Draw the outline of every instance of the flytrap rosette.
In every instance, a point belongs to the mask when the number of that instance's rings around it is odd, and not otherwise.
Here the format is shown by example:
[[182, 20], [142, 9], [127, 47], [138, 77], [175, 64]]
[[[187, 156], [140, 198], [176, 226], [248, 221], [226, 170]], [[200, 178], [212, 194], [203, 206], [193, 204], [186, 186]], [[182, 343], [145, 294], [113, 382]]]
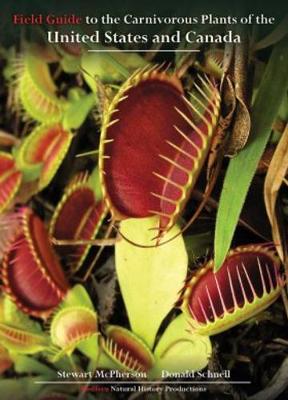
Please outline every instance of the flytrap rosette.
[[[70, 245], [65, 245], [57, 246], [57, 251], [59, 255], [68, 259], [71, 272], [76, 272], [82, 265], [88, 253], [91, 246], [87, 241], [92, 240], [98, 233], [107, 212], [106, 207], [102, 198], [97, 198], [95, 192], [90, 185], [88, 181], [89, 177], [87, 173], [80, 173], [72, 181], [65, 191], [55, 211], [50, 223], [49, 232], [51, 236], [55, 239], [55, 243], [59, 242], [65, 243], [65, 241], [73, 243]], [[83, 244], [75, 245], [73, 241], [76, 243], [83, 240]]]
[[29, 181], [38, 179], [38, 189], [39, 191], [46, 187], [50, 183], [61, 164], [70, 146], [73, 136], [71, 132], [64, 129], [61, 124], [43, 124], [34, 129], [24, 140], [20, 147], [15, 149], [15, 157], [18, 168], [23, 172], [25, 180]]
[[19, 210], [20, 226], [18, 231], [3, 257], [1, 272], [4, 290], [22, 311], [36, 317], [47, 318], [52, 311], [61, 301], [64, 297], [69, 287], [58, 259], [50, 243], [49, 237], [43, 222], [35, 215], [31, 209], [24, 207]]
[[280, 272], [280, 263], [274, 251], [264, 245], [248, 245], [239, 247], [230, 251], [220, 270], [213, 272], [214, 263], [212, 259], [204, 265], [186, 282], [181, 300], [181, 308], [189, 318], [192, 331], [204, 335], [212, 335], [220, 333], [252, 317], [267, 308], [277, 299], [283, 286], [283, 282]]
[[22, 173], [18, 170], [14, 160], [12, 156], [8, 153], [0, 152], [0, 213], [7, 208], [13, 199], [20, 186], [21, 181], [22, 177]]
[[118, 367], [120, 369], [130, 372], [141, 372], [145, 373], [152, 369], [155, 361], [153, 355], [147, 345], [143, 341], [130, 331], [119, 326], [111, 325], [106, 328], [105, 336], [100, 338], [100, 343], [105, 353]]
[[17, 78], [16, 82], [17, 94], [18, 100], [23, 110], [23, 114], [27, 117], [40, 122], [59, 122], [62, 118], [67, 102], [63, 99], [58, 97], [57, 92], [57, 88], [51, 76], [48, 63], [44, 61], [41, 57], [33, 55], [29, 49], [18, 63], [16, 74]]
[[194, 85], [193, 104], [185, 98], [181, 81], [174, 75], [170, 75], [157, 66], [147, 70], [142, 70], [135, 73], [126, 81], [114, 98], [104, 118], [101, 136], [99, 156], [99, 167], [105, 200], [115, 221], [130, 218], [142, 218], [155, 215], [159, 217], [159, 225], [156, 230], [158, 238], [162, 237], [176, 222], [186, 203], [205, 161], [218, 118], [220, 106], [220, 95], [214, 83], [206, 76], [199, 76]]

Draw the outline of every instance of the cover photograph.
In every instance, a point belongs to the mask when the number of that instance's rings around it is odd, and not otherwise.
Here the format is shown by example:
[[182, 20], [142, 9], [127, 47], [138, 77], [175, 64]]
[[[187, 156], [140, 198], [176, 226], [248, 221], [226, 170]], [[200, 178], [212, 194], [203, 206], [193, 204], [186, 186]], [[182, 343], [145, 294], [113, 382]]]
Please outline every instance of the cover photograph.
[[288, 5], [225, 1], [135, 2], [92, 1], [46, 2], [22, 0], [3, 3], [0, 16], [0, 400], [288, 400], [288, 393]]

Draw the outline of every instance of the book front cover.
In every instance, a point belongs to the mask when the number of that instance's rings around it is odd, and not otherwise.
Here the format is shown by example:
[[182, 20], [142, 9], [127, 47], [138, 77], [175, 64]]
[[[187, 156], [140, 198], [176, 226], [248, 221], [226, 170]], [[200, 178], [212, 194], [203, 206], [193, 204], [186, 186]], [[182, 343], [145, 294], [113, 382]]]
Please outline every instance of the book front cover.
[[285, 400], [288, 394], [287, 271], [288, 69], [287, 6], [198, 2], [175, 4], [82, 3], [77, 0], [67, 3], [12, 2], [3, 5], [0, 19], [0, 400], [187, 399], [211, 400], [216, 399]]

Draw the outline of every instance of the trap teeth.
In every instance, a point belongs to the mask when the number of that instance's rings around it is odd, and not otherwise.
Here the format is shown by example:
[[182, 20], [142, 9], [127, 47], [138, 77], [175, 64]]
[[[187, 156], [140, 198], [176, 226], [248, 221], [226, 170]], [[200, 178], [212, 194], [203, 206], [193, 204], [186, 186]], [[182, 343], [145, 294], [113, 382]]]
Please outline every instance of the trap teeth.
[[0, 152], [0, 213], [8, 207], [12, 201], [14, 197], [20, 186], [22, 178], [22, 173], [19, 171], [13, 158], [9, 153]]
[[[220, 106], [220, 96], [215, 84], [205, 77], [199, 76], [194, 93], [195, 100], [191, 103], [184, 97], [182, 85], [178, 78], [154, 67], [139, 72], [128, 79], [119, 90], [104, 117], [101, 135], [99, 157], [99, 169], [105, 200], [114, 220], [122, 220], [126, 218], [142, 218], [156, 215], [159, 219], [158, 235], [163, 236], [175, 224], [187, 201], [207, 156], [218, 118]], [[202, 112], [198, 111], [200, 103]]]
[[51, 335], [52, 343], [64, 351], [68, 353], [74, 350], [77, 345], [82, 341], [95, 335], [98, 331], [97, 315], [93, 310], [80, 306], [76, 307], [69, 307], [61, 309], [54, 315], [51, 324]]
[[105, 338], [101, 338], [101, 343], [103, 348], [107, 355], [111, 357], [120, 367], [128, 371], [147, 372], [154, 366], [154, 359], [153, 355], [147, 346], [134, 334], [126, 329], [119, 326], [111, 325], [107, 327], [105, 334]]
[[17, 91], [20, 103], [26, 116], [42, 123], [55, 122], [59, 122], [63, 115], [67, 102], [57, 96], [57, 88], [55, 85], [50, 73], [48, 64], [38, 56], [33, 55], [31, 51], [27, 51], [24, 56], [22, 62], [22, 68], [19, 69], [17, 81]]
[[216, 272], [213, 271], [214, 263], [209, 262], [200, 268], [186, 284], [183, 290], [181, 309], [189, 316], [190, 325], [195, 332], [202, 334], [213, 335], [226, 330], [252, 317], [272, 304], [279, 295], [282, 287], [282, 283], [279, 270], [280, 264], [274, 252], [264, 246], [258, 245], [249, 245], [238, 247], [234, 250], [230, 251], [221, 268]]
[[[57, 251], [62, 257], [66, 258], [72, 272], [76, 272], [80, 268], [86, 257], [91, 246], [85, 242], [93, 239], [97, 234], [107, 213], [103, 199], [97, 199], [94, 192], [88, 183], [88, 174], [79, 174], [66, 189], [53, 215], [50, 225], [49, 231], [51, 236], [57, 240], [62, 240], [72, 243], [64, 246], [57, 246]], [[83, 240], [83, 245], [78, 245], [73, 244], [73, 240]]]
[[46, 318], [63, 299], [69, 287], [63, 271], [58, 259], [50, 243], [49, 236], [45, 229], [43, 222], [27, 206], [19, 210], [21, 222], [19, 231], [11, 243], [4, 255], [1, 273], [3, 282], [4, 289], [6, 292], [22, 311], [37, 317]]
[[73, 136], [71, 132], [64, 129], [62, 125], [57, 123], [43, 124], [35, 128], [24, 140], [20, 146], [15, 152], [15, 157], [18, 168], [22, 171], [25, 181], [30, 181], [38, 179], [38, 191], [42, 190], [50, 183], [61, 164], [70, 146]]

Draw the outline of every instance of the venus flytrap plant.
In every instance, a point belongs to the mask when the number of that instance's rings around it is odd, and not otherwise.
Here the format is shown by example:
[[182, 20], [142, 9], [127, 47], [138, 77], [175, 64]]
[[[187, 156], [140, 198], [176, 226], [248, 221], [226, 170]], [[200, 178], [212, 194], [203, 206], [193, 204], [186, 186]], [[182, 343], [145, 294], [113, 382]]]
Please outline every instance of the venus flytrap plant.
[[[90, 183], [97, 171], [96, 171], [89, 177], [88, 173], [80, 173], [74, 178], [66, 188], [62, 197], [55, 210], [50, 222], [49, 231], [55, 245], [63, 244], [57, 247], [57, 252], [62, 256], [68, 258], [69, 268], [74, 274], [82, 265], [88, 253], [91, 246], [89, 243], [97, 234], [107, 213], [107, 210], [103, 201], [101, 193], [97, 192], [97, 183]], [[81, 242], [76, 245], [77, 241]]]
[[39, 55], [37, 56], [30, 51], [28, 47], [19, 63], [16, 73], [16, 85], [19, 98], [19, 102], [23, 109], [24, 115], [42, 123], [56, 123], [61, 121], [64, 109], [67, 105], [65, 100], [57, 96], [57, 88], [51, 76], [48, 63], [44, 61]]
[[200, 61], [196, 61], [194, 65], [196, 68], [203, 72], [210, 74], [216, 78], [221, 79], [223, 72], [223, 66], [224, 50], [220, 49], [210, 49], [203, 54]]
[[[18, 60], [15, 64], [14, 73], [16, 77], [14, 84], [16, 86], [17, 100], [23, 110], [24, 116], [43, 124], [52, 124], [63, 123], [64, 129], [68, 130], [79, 128], [82, 124], [93, 106], [96, 99], [95, 95], [89, 94], [77, 87], [69, 89], [68, 98], [60, 97], [56, 94], [58, 89], [51, 75], [49, 68], [50, 63], [42, 52], [40, 47], [36, 48], [31, 44], [27, 44], [23, 57]], [[79, 69], [80, 58], [68, 55], [64, 52], [58, 61], [52, 58], [53, 62], [59, 62], [64, 72], [71, 73], [76, 73]], [[72, 98], [69, 93], [76, 91], [82, 95]]]
[[[38, 181], [38, 188], [33, 190], [40, 191], [48, 186], [61, 164], [69, 149], [73, 136], [71, 130], [77, 129], [81, 126], [94, 105], [96, 99], [94, 94], [88, 94], [78, 87], [70, 89], [67, 99], [57, 98], [57, 89], [49, 69], [49, 63], [40, 50], [27, 43], [24, 54], [15, 66], [16, 70], [16, 85], [19, 101], [25, 113], [31, 118], [39, 123], [13, 150], [13, 157], [10, 161], [15, 163], [15, 170], [23, 179], [23, 186], [29, 181]], [[10, 203], [20, 185], [20, 177], [19, 177], [12, 188], [12, 183], [7, 190], [3, 190], [3, 200], [0, 197], [0, 212], [1, 210], [1, 199], [3, 203], [3, 208], [6, 206], [5, 201]], [[9, 198], [8, 190], [15, 189]], [[7, 154], [6, 158], [11, 157]]]
[[4, 255], [1, 270], [1, 275], [3, 283], [3, 289], [17, 305], [18, 308], [31, 315], [42, 318], [47, 318], [55, 307], [61, 302], [67, 292], [69, 286], [59, 261], [53, 249], [43, 222], [40, 219], [32, 210], [27, 207], [23, 207], [18, 212], [20, 223], [19, 228]]
[[[161, 379], [161, 369], [169, 368], [182, 358], [179, 368], [184, 368], [201, 369], [205, 367], [211, 354], [211, 345], [208, 336], [192, 335], [187, 333], [189, 326], [186, 319], [180, 316], [175, 319], [166, 329], [155, 348], [156, 336], [162, 321], [171, 310], [177, 300], [187, 272], [187, 256], [182, 237], [178, 236], [175, 240], [162, 247], [146, 249], [136, 247], [124, 240], [116, 244], [116, 269], [121, 291], [131, 327], [131, 331], [121, 327], [108, 325], [104, 333], [104, 338], [99, 339], [102, 350], [98, 362], [98, 367], [118, 369], [138, 374], [143, 377], [148, 376], [152, 379]], [[154, 226], [156, 217], [141, 219], [129, 219], [121, 223], [123, 232], [144, 243], [149, 243], [153, 234], [149, 229]], [[179, 229], [175, 225], [167, 235], [174, 235]], [[179, 354], [179, 350], [184, 352]]]
[[23, 174], [25, 181], [38, 180], [38, 189], [39, 191], [46, 187], [50, 183], [61, 164], [70, 146], [73, 136], [71, 132], [63, 128], [61, 124], [43, 124], [35, 128], [22, 142], [20, 146], [14, 149], [14, 155], [17, 167]]
[[59, 53], [60, 57], [60, 63], [61, 67], [65, 73], [70, 74], [75, 74], [79, 72], [81, 63], [81, 56], [83, 52], [83, 48], [79, 44], [75, 43], [76, 44], [68, 43], [64, 43], [62, 44], [56, 45], [57, 52]]
[[0, 344], [9, 351], [10, 356], [15, 360], [19, 354], [35, 354], [48, 348], [50, 342], [49, 338], [42, 330], [39, 324], [33, 321], [26, 315], [19, 310], [16, 305], [11, 302], [7, 296], [1, 298], [1, 304], [2, 312], [0, 322]]
[[0, 346], [0, 375], [1, 375], [7, 370], [12, 367], [13, 363], [13, 362], [10, 356], [9, 357], [9, 353], [6, 348], [1, 345]]
[[229, 252], [220, 270], [213, 271], [214, 261], [210, 260], [200, 267], [187, 281], [183, 291], [181, 308], [188, 317], [191, 325], [191, 332], [210, 336], [224, 331], [254, 316], [271, 305], [278, 297], [284, 284], [280, 272], [280, 262], [273, 248], [263, 245], [248, 245], [239, 247]]
[[198, 81], [194, 83], [193, 101], [189, 102], [184, 95], [182, 84], [175, 74], [169, 74], [160, 65], [135, 72], [120, 88], [103, 117], [103, 121], [99, 151], [99, 168], [105, 200], [115, 222], [130, 218], [142, 218], [155, 215], [159, 218], [154, 229], [158, 240], [174, 226], [186, 203], [206, 159], [218, 119], [220, 107], [220, 96], [215, 83], [206, 76], [198, 76]]
[[22, 178], [22, 173], [17, 167], [15, 161], [11, 155], [7, 153], [0, 152], [0, 213], [8, 207], [12, 201], [20, 186]]
[[38, 333], [31, 332], [19, 327], [12, 326], [7, 324], [1, 323], [0, 326], [0, 343], [11, 352], [15, 352], [21, 354], [34, 354], [44, 350], [48, 347], [49, 342], [46, 337]]
[[[83, 77], [93, 92], [97, 92], [97, 86], [95, 81], [95, 77], [99, 77], [102, 82], [106, 84], [115, 84], [115, 82], [123, 82], [136, 69], [145, 67], [148, 63], [137, 53], [129, 54], [118, 51], [113, 53], [105, 52], [98, 52], [84, 52], [81, 59], [81, 68], [83, 72]], [[115, 49], [112, 46], [111, 49]]]
[[93, 360], [97, 360], [98, 356], [98, 340], [99, 336], [98, 321], [98, 317], [90, 298], [84, 287], [80, 285], [75, 285], [68, 293], [64, 300], [53, 314], [50, 320], [50, 333], [52, 345], [49, 351], [50, 358], [54, 362], [65, 356], [70, 357], [76, 348]]
[[40, 389], [34, 382], [35, 378], [33, 377], [22, 377], [24, 378], [14, 379], [9, 378], [0, 379], [1, 391], [1, 396], [2, 400], [9, 400], [11, 399], [16, 400], [31, 399], [35, 399], [38, 394]]
[[96, 101], [96, 97], [94, 93], [87, 93], [82, 90], [78, 90], [75, 88], [70, 90], [68, 95], [69, 101], [67, 108], [64, 113], [63, 118], [63, 125], [64, 129], [78, 129], [83, 123], [91, 110], [95, 105]]
[[[150, 348], [152, 348], [159, 328], [162, 321], [168, 314], [173, 307], [178, 297], [178, 294], [182, 287], [187, 273], [188, 259], [183, 240], [181, 236], [166, 245], [156, 248], [146, 249], [136, 247], [122, 239], [115, 247], [116, 263], [116, 272], [132, 331], [144, 340]], [[132, 237], [136, 240], [141, 238], [143, 243], [149, 243], [155, 233], [149, 229], [154, 227], [158, 217], [149, 217], [151, 218], [133, 219], [129, 219], [121, 223], [121, 229], [126, 236]], [[179, 232], [179, 228], [175, 226], [168, 235], [174, 236], [175, 232]]]
[[[40, 359], [37, 359], [35, 355], [30, 356], [21, 354], [13, 354], [12, 356], [14, 363], [14, 369], [17, 374], [21, 374], [21, 378], [12, 381], [20, 383], [23, 379], [24, 383], [22, 390], [22, 397], [20, 396], [20, 400], [24, 398], [31, 400], [37, 398], [37, 400], [44, 399], [51, 400], [55, 398], [55, 400], [60, 399], [66, 400], [71, 399], [66, 392], [71, 393], [71, 389], [66, 387], [56, 387], [56, 385], [49, 385], [43, 388], [42, 385], [35, 384], [35, 381], [45, 381], [54, 380], [57, 368], [60, 370], [64, 369], [68, 370], [70, 366], [62, 364], [62, 365], [56, 363], [53, 367], [49, 366]], [[14, 400], [17, 395], [17, 384], [11, 396]], [[0, 380], [1, 389], [4, 380]], [[56, 397], [55, 392], [58, 392], [58, 396], [62, 397]]]
[[[91, 109], [95, 101], [95, 95], [87, 94], [78, 87], [70, 89], [67, 98], [62, 97], [60, 98], [57, 94], [58, 89], [50, 72], [49, 65], [52, 62], [59, 62], [64, 72], [71, 73], [76, 73], [79, 69], [80, 58], [69, 55], [64, 50], [59, 57], [55, 56], [50, 59], [44, 49], [31, 43], [26, 43], [23, 57], [13, 62], [8, 60], [8, 64], [15, 64], [10, 69], [14, 70], [15, 80], [12, 86], [16, 86], [17, 100], [23, 110], [24, 116], [43, 124], [53, 124], [62, 123], [65, 130], [77, 129], [81, 126]], [[76, 99], [70, 96], [71, 91], [77, 91], [82, 94]], [[46, 50], [53, 52], [53, 48], [49, 44]]]
[[[149, 249], [136, 247], [124, 240], [116, 244], [116, 265], [117, 275], [132, 331], [116, 326], [108, 326], [100, 345], [104, 352], [100, 354], [98, 365], [107, 368], [115, 368], [134, 373], [146, 372], [150, 379], [173, 376], [173, 372], [180, 372], [189, 369], [197, 370], [205, 367], [212, 352], [209, 336], [222, 332], [254, 316], [272, 304], [279, 296], [283, 283], [280, 273], [280, 263], [272, 247], [267, 245], [255, 245], [241, 246], [230, 252], [220, 271], [213, 273], [213, 260], [209, 261], [194, 274], [186, 283], [181, 296], [180, 305], [183, 312], [170, 323], [160, 338], [155, 342], [156, 336], [161, 322], [175, 303], [179, 306], [178, 293], [187, 272], [187, 257], [181, 236], [164, 246]], [[154, 223], [153, 218], [139, 219], [129, 219], [121, 223], [123, 232], [144, 243], [150, 241], [148, 232]], [[174, 227], [169, 234], [174, 235], [173, 230], [180, 228]], [[139, 295], [145, 288], [145, 295]]]
[[58, 170], [64, 158], [68, 151], [73, 138], [71, 131], [64, 129], [62, 125], [58, 124], [42, 124], [37, 127], [16, 146], [12, 150], [12, 154], [0, 152], [0, 213], [12, 205], [16, 195], [24, 188], [26, 183], [35, 182], [31, 195], [36, 193], [48, 186]]
[[130, 372], [142, 372], [147, 373], [154, 365], [155, 361], [151, 350], [141, 338], [123, 327], [108, 325], [105, 330], [105, 334], [100, 340], [101, 347], [105, 354], [101, 353], [99, 359], [98, 366], [112, 368], [116, 365], [118, 369]]
[[[21, 184], [37, 182], [36, 193], [49, 186], [69, 149], [75, 130], [81, 127], [94, 105], [106, 95], [105, 86], [113, 85], [114, 97], [109, 106], [104, 101], [99, 154], [99, 172], [95, 169], [91, 177], [82, 172], [67, 186], [50, 222], [49, 231], [31, 209], [24, 207], [17, 213], [16, 226], [8, 240], [0, 242], [0, 258], [4, 254], [1, 269], [3, 288], [13, 302], [6, 297], [4, 311], [0, 309], [0, 370], [13, 361], [16, 372], [36, 374], [52, 378], [55, 370], [40, 365], [28, 355], [43, 352], [56, 367], [70, 360], [73, 371], [83, 371], [83, 354], [91, 370], [105, 368], [117, 369], [141, 378], [161, 379], [186, 370], [200, 370], [206, 367], [212, 352], [209, 336], [225, 331], [268, 307], [278, 296], [283, 285], [280, 275], [280, 264], [270, 245], [249, 245], [231, 250], [218, 272], [213, 271], [213, 260], [203, 263], [191, 278], [186, 279], [188, 260], [181, 231], [176, 224], [186, 205], [192, 190], [207, 159], [217, 135], [220, 113], [220, 96], [216, 79], [221, 79], [223, 51], [217, 49], [206, 52], [198, 68], [209, 75], [196, 75], [191, 93], [186, 94], [178, 76], [162, 66], [150, 66], [137, 54], [84, 53], [69, 47], [60, 50], [52, 62], [57, 62], [61, 74], [81, 72], [93, 92], [88, 94], [80, 87], [69, 89], [65, 81], [63, 89], [68, 91], [67, 99], [60, 97], [50, 71], [49, 60], [29, 48], [22, 59], [18, 74], [17, 91], [23, 109], [28, 117], [40, 123], [14, 148], [13, 156], [0, 152], [0, 212], [10, 207]], [[116, 271], [130, 326], [103, 325], [85, 288], [79, 285], [70, 288], [58, 256], [69, 263], [73, 275], [81, 268], [92, 244], [106, 245], [108, 238], [96, 239], [108, 211], [112, 214], [111, 228], [117, 221], [120, 235], [127, 240], [109, 241], [116, 244]], [[183, 311], [166, 326], [167, 317], [176, 304]], [[27, 316], [44, 319], [49, 336]], [[198, 240], [210, 244], [212, 237], [206, 236]]]
[[63, 349], [64, 352], [68, 353], [73, 351], [79, 341], [85, 340], [87, 337], [91, 335], [91, 332], [95, 333], [97, 330], [97, 322], [96, 313], [87, 308], [81, 306], [76, 307], [66, 308], [62, 310], [57, 312], [57, 316], [53, 317], [53, 324], [51, 327], [51, 334], [53, 342], [58, 346]]
[[41, 375], [42, 377], [46, 377], [46, 379], [53, 379], [55, 376], [55, 370], [51, 367], [39, 360], [35, 357], [27, 355], [19, 354], [12, 354], [12, 356], [14, 363], [14, 368], [16, 372], [22, 374], [26, 374]]
[[[56, 371], [70, 371], [72, 367], [68, 359], [64, 358], [49, 365], [47, 363], [47, 355], [50, 354], [51, 342], [47, 334], [48, 342], [46, 348], [39, 354], [26, 354], [10, 352], [11, 359], [13, 360], [13, 366], [16, 373], [21, 374], [21, 378], [16, 379], [18, 383], [22, 380], [26, 383], [24, 386], [26, 391], [28, 390], [27, 386], [27, 382], [30, 378], [32, 388], [27, 395], [27, 399], [34, 399], [36, 395], [35, 392], [35, 386], [38, 388], [39, 395], [37, 398], [45, 399], [54, 398], [55, 393], [61, 394], [65, 399], [70, 400], [69, 393], [75, 392], [75, 388], [71, 385], [63, 387], [64, 386], [52, 385], [44, 386], [35, 384], [35, 381], [46, 381], [55, 380]], [[22, 325], [25, 325], [24, 317], [27, 323], [27, 316], [22, 313]], [[12, 398], [15, 399], [16, 392], [13, 392]], [[1, 388], [2, 389], [3, 380], [0, 380]], [[29, 324], [33, 324], [33, 321], [29, 320]], [[16, 316], [19, 314], [16, 311]], [[12, 317], [15, 315], [13, 312]], [[23, 392], [23, 398], [24, 396], [24, 390]], [[12, 302], [12, 306], [14, 306]]]
[[210, 341], [207, 336], [194, 333], [191, 336], [191, 332], [188, 327], [189, 325], [186, 315], [182, 313], [173, 320], [168, 326], [160, 338], [154, 350], [155, 363], [150, 375], [156, 378], [163, 378], [173, 376], [173, 373], [182, 372], [188, 370], [198, 371], [206, 367], [209, 360], [212, 356], [212, 346]]
[[[36, 192], [42, 190], [49, 185], [59, 168], [70, 147], [73, 138], [73, 134], [70, 129], [74, 129], [81, 126], [94, 103], [94, 97], [90, 95], [82, 95], [79, 99], [69, 103], [66, 114], [64, 114], [63, 125], [59, 123], [47, 123], [39, 125], [23, 139], [19, 145], [13, 148], [13, 156], [1, 152], [3, 168], [3, 201], [2, 209], [10, 202], [20, 186], [21, 178], [23, 183], [33, 181], [37, 182]], [[82, 103], [80, 108], [79, 100]]]
[[[62, 393], [62, 398], [67, 400], [72, 398], [67, 396], [66, 392], [71, 393], [71, 389], [67, 387], [56, 388], [56, 385], [50, 385], [44, 388], [40, 385], [35, 384], [35, 380], [51, 380], [55, 379], [56, 370], [41, 361], [41, 359], [37, 359], [35, 354], [29, 355], [21, 354], [12, 352], [10, 355], [13, 362], [13, 366], [15, 373], [22, 375], [16, 379], [0, 379], [1, 391], [1, 399], [16, 399], [23, 400], [23, 398], [27, 399], [54, 399], [54, 394], [56, 391]], [[68, 366], [62, 363], [61, 365], [59, 364], [55, 364], [55, 368], [68, 370]]]
[[[0, 213], [17, 203], [25, 201], [33, 195], [47, 187], [55, 175], [68, 151], [73, 138], [71, 130], [79, 128], [83, 123], [95, 103], [95, 94], [87, 94], [80, 88], [70, 89], [67, 100], [57, 98], [57, 90], [49, 70], [49, 63], [58, 61], [56, 57], [47, 58], [47, 49], [43, 51], [40, 46], [26, 44], [26, 49], [23, 57], [14, 63], [12, 76], [16, 74], [16, 84], [18, 99], [28, 116], [40, 123], [23, 139], [18, 142], [12, 150], [12, 154], [0, 152]], [[11, 73], [7, 75], [7, 79], [11, 84]], [[7, 54], [8, 68], [11, 64]]]

